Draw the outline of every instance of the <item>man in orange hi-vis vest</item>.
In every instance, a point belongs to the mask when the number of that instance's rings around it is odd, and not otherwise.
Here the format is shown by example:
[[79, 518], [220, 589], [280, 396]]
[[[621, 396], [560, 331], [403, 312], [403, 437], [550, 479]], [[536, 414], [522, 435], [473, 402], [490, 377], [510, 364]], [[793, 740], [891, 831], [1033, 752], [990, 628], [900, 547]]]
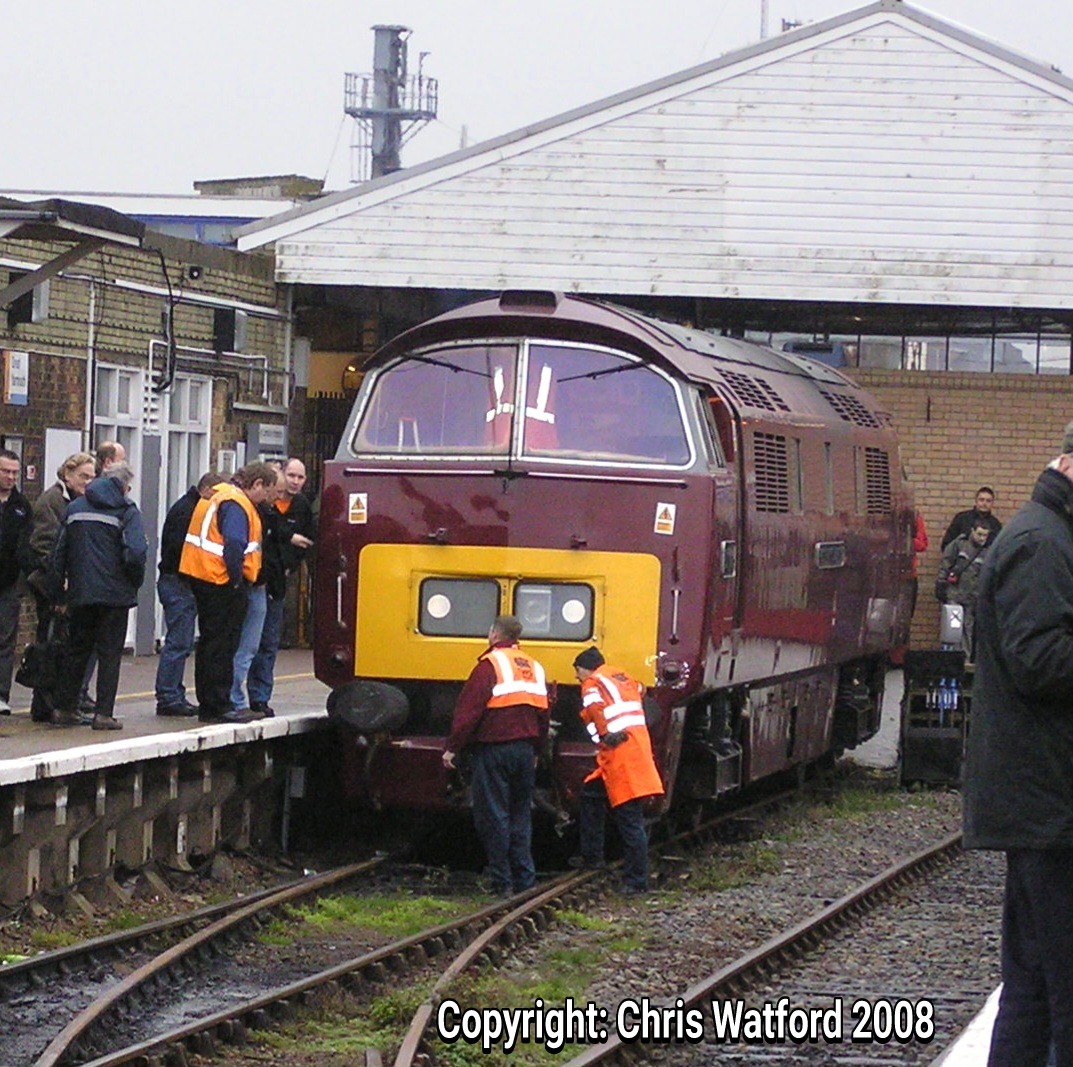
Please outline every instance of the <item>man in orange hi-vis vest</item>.
[[523, 628], [516, 616], [497, 616], [488, 633], [489, 648], [483, 652], [465, 684], [454, 709], [452, 727], [442, 759], [446, 769], [455, 768], [455, 754], [467, 747], [472, 756], [472, 796], [474, 823], [486, 853], [490, 888], [493, 893], [521, 892], [535, 884], [535, 869], [531, 849], [532, 816], [536, 758], [548, 734], [549, 702], [544, 667], [517, 647]]
[[586, 779], [581, 793], [580, 816], [581, 859], [584, 866], [601, 866], [604, 860], [604, 835], [608, 808], [612, 809], [623, 845], [623, 892], [630, 894], [648, 891], [648, 845], [643, 808], [643, 798], [663, 795], [664, 789], [654, 761], [642, 703], [644, 687], [623, 670], [608, 665], [596, 646], [583, 650], [574, 660], [575, 673], [581, 685], [582, 707], [580, 715], [597, 747], [595, 769]]
[[266, 463], [256, 462], [242, 467], [229, 482], [215, 485], [211, 496], [196, 503], [180, 557], [179, 573], [187, 576], [197, 604], [199, 634], [195, 662], [195, 680], [199, 721], [241, 723], [261, 718], [260, 714], [236, 709], [231, 702], [233, 662], [245, 617], [248, 597], [246, 588], [255, 582], [261, 570], [261, 521], [256, 505], [263, 503], [277, 478], [277, 471]]

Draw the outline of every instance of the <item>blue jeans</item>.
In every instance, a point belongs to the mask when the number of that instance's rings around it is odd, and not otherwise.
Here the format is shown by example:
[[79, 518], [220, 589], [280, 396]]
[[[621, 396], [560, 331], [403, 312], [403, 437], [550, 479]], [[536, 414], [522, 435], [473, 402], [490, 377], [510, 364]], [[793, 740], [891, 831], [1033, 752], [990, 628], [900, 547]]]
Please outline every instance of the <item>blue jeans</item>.
[[247, 589], [247, 609], [233, 663], [233, 678], [230, 697], [232, 705], [239, 710], [249, 707], [242, 689], [252, 662], [260, 643], [266, 611], [267, 598], [265, 585], [254, 585]]
[[517, 740], [500, 743], [475, 745], [473, 750], [472, 775], [473, 818], [487, 857], [489, 878], [493, 892], [523, 891], [535, 885], [535, 870], [531, 850], [532, 819], [531, 810], [535, 781], [535, 750], [532, 741]]
[[158, 578], [157, 591], [163, 609], [166, 632], [158, 663], [155, 684], [155, 694], [158, 707], [173, 707], [182, 705], [187, 698], [183, 680], [186, 662], [195, 645], [196, 602], [192, 591], [186, 579], [174, 574], [163, 574]]
[[1002, 928], [1001, 956], [1003, 987], [991, 1040], [989, 1067], [1044, 1067], [1053, 1044], [1057, 1067], [1073, 1066], [1073, 848], [1046, 850], [1019, 849], [1007, 851], [1007, 873]]
[[627, 801], [610, 810], [604, 782], [599, 778], [583, 784], [580, 800], [580, 842], [582, 857], [589, 864], [596, 865], [604, 861], [605, 826], [608, 811], [612, 810], [623, 847], [623, 882], [629, 889], [646, 890], [648, 883], [648, 841], [643, 812], [643, 800], [639, 798]]
[[275, 663], [280, 644], [285, 600], [285, 596], [277, 597], [268, 596], [266, 612], [259, 646], [249, 669], [247, 684], [251, 703], [269, 704], [273, 692]]

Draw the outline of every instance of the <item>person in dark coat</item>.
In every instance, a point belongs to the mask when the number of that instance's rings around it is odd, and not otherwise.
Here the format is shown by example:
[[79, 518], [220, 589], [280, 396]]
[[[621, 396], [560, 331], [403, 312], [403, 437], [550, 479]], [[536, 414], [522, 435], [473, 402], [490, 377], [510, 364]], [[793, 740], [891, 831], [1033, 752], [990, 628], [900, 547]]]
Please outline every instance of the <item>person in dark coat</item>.
[[90, 482], [83, 497], [72, 502], [66, 510], [50, 563], [49, 584], [57, 599], [62, 599], [70, 618], [70, 636], [51, 722], [57, 725], [78, 725], [82, 721], [77, 709], [80, 685], [91, 653], [96, 650], [98, 658], [97, 704], [91, 727], [96, 730], [120, 729], [114, 710], [129, 610], [134, 605], [145, 574], [148, 546], [139, 509], [128, 496], [133, 474], [124, 460], [109, 467], [107, 473]]
[[975, 523], [982, 522], [986, 524], [989, 530], [987, 545], [991, 544], [1003, 525], [992, 512], [995, 496], [994, 490], [988, 486], [982, 486], [977, 490], [974, 507], [957, 513], [951, 521], [941, 541], [940, 549], [945, 550], [957, 537], [969, 535]]
[[31, 506], [19, 490], [17, 484], [21, 471], [21, 460], [17, 454], [7, 449], [0, 449], [0, 715], [9, 715], [11, 710], [9, 701], [22, 596], [24, 591], [21, 569], [27, 558], [31, 518]]
[[196, 623], [196, 602], [187, 577], [178, 573], [179, 561], [192, 515], [198, 500], [211, 497], [212, 489], [222, 478], [214, 472], [208, 472], [169, 509], [162, 528], [160, 539], [159, 577], [157, 584], [158, 597], [162, 605], [166, 630], [155, 679], [156, 715], [191, 717], [197, 715], [197, 706], [187, 700], [183, 680], [186, 662], [194, 647]]
[[1063, 452], [1039, 477], [1030, 500], [1006, 526], [991, 546], [980, 577], [976, 608], [976, 665], [963, 788], [964, 847], [1006, 851], [1007, 870], [1002, 933], [1002, 994], [991, 1041], [990, 1067], [1044, 1067], [1053, 1041], [1059, 1065], [1073, 1065], [1073, 454]]
[[292, 456], [282, 468], [283, 490], [270, 507], [272, 512], [267, 523], [265, 565], [268, 570], [266, 613], [258, 649], [250, 666], [247, 682], [251, 709], [269, 717], [275, 714], [270, 704], [274, 685], [275, 663], [281, 640], [288, 577], [297, 570], [313, 542], [315, 526], [311, 503], [302, 491], [307, 479], [305, 466], [300, 459]]

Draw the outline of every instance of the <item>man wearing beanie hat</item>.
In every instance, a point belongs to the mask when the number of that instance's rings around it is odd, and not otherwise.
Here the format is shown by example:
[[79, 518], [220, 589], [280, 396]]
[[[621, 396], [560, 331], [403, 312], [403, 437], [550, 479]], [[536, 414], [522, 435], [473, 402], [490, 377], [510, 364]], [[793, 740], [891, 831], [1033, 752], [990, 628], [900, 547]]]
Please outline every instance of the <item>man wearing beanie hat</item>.
[[1050, 1062], [1073, 1063], [1073, 682], [1073, 427], [1067, 427], [1062, 451], [1039, 476], [1030, 499], [996, 537], [980, 575], [976, 609], [976, 656], [971, 729], [968, 736], [963, 789], [964, 847], [1006, 851], [1006, 885], [1002, 924], [1002, 993], [992, 1035], [989, 1063], [992, 1067], [1041, 1067]]
[[608, 665], [599, 649], [594, 646], [581, 651], [572, 663], [581, 686], [582, 706], [580, 716], [597, 748], [595, 770], [586, 778], [581, 795], [580, 830], [582, 862], [589, 867], [603, 864], [605, 827], [608, 809], [612, 809], [623, 845], [623, 890], [627, 893], [644, 893], [648, 886], [648, 847], [642, 800], [665, 793], [653, 756], [642, 703], [644, 687], [625, 671]]
[[531, 850], [531, 810], [534, 792], [536, 756], [544, 744], [549, 729], [548, 694], [543, 666], [517, 647], [523, 629], [517, 617], [508, 615], [496, 617], [488, 633], [489, 648], [480, 656], [455, 705], [451, 730], [442, 759], [447, 770], [455, 767], [455, 754], [467, 748], [472, 755], [472, 797], [474, 822], [487, 856], [490, 887], [494, 893], [521, 892], [535, 884], [535, 870]]

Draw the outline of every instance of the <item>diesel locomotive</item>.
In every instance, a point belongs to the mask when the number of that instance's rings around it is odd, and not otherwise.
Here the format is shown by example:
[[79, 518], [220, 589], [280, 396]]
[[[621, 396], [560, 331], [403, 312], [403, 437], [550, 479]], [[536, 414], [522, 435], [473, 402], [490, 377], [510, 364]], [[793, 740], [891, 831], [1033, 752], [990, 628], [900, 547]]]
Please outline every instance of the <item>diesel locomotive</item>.
[[863, 389], [836, 368], [790, 353], [661, 321], [616, 306], [552, 293], [507, 292], [427, 321], [390, 342], [371, 360], [335, 459], [325, 464], [316, 571], [316, 674], [332, 690], [328, 710], [341, 727], [348, 786], [354, 798], [383, 809], [446, 809], [465, 803], [440, 762], [454, 703], [497, 613], [514, 613], [524, 624], [522, 643], [554, 679], [553, 737], [542, 766], [541, 806], [564, 817], [575, 809], [581, 781], [593, 765], [593, 750], [578, 719], [579, 695], [570, 664], [592, 642], [644, 683], [652, 743], [666, 786], [665, 806], [707, 800], [860, 743], [878, 729], [886, 654], [907, 641], [913, 512], [890, 418]]

